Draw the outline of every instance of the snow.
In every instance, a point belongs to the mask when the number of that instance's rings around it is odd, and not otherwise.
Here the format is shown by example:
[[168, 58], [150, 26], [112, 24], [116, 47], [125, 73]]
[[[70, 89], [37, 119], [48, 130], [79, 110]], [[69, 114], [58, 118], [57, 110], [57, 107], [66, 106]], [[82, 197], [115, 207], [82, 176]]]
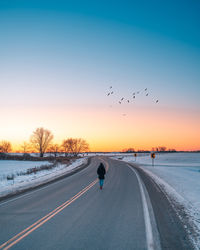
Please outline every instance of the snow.
[[[191, 222], [195, 225], [196, 232], [200, 237], [200, 153], [164, 153], [160, 154], [156, 154], [156, 157], [154, 161], [154, 166], [152, 166], [152, 160], [149, 154], [139, 154], [135, 161], [135, 156], [127, 156], [123, 157], [123, 161], [134, 163], [136, 163], [162, 188], [171, 200], [176, 202], [184, 207], [186, 212], [190, 218]], [[200, 245], [200, 240], [196, 240], [197, 250]]]
[[[156, 154], [156, 157], [154, 161], [154, 166], [152, 166], [152, 160], [149, 153], [148, 154], [140, 153], [136, 159], [133, 154], [122, 154], [115, 152], [117, 153], [89, 153], [88, 156], [98, 155], [109, 156], [113, 158], [120, 159], [127, 162], [136, 163], [161, 187], [170, 198], [171, 201], [175, 201], [186, 209], [187, 214], [196, 227], [196, 232], [199, 237], [199, 241], [195, 240], [198, 249], [200, 245], [200, 153], [168, 153]], [[33, 187], [54, 179], [72, 171], [87, 161], [87, 157], [83, 157], [71, 163], [68, 166], [64, 164], [58, 164], [54, 169], [40, 171], [35, 174], [17, 176], [17, 172], [24, 172], [28, 169], [50, 164], [49, 162], [45, 161], [40, 162], [26, 161], [22, 161], [0, 160], [0, 197], [22, 190], [29, 187]], [[15, 175], [14, 181], [10, 180], [8, 181], [6, 177], [11, 174]]]
[[[83, 164], [87, 163], [87, 158], [80, 158], [69, 164], [69, 165], [58, 163], [56, 167], [49, 170], [45, 170], [39, 171], [34, 174], [34, 173], [27, 175], [17, 175], [17, 173], [22, 172], [26, 172], [26, 170], [31, 168], [43, 166], [41, 165], [47, 165], [52, 164], [46, 161], [37, 161], [39, 162], [31, 161], [18, 161], [4, 160], [0, 160], [0, 197], [3, 197], [9, 194], [17, 192], [30, 187], [34, 187], [47, 182], [61, 176], [71, 172], [72, 171], [76, 168], [78, 168]], [[14, 174], [15, 176], [14, 180], [7, 180], [7, 175], [12, 175], [10, 174]]]
[[[200, 210], [200, 153], [170, 153], [157, 155], [154, 161], [154, 167], [152, 167], [152, 160], [150, 155], [142, 156], [137, 158], [136, 163], [138, 163], [143, 167], [141, 168], [145, 169], [149, 174], [150, 172], [164, 180], [168, 184], [173, 187], [174, 187], [177, 192], [188, 201], [192, 203]], [[130, 162], [135, 162], [134, 157], [124, 157], [123, 160]]]
[[13, 174], [17, 174], [17, 173], [22, 171], [24, 172], [28, 169], [36, 167], [40, 167], [42, 165], [49, 165], [51, 164], [47, 161], [26, 161], [8, 160], [0, 160], [0, 181], [1, 181], [8, 175]]

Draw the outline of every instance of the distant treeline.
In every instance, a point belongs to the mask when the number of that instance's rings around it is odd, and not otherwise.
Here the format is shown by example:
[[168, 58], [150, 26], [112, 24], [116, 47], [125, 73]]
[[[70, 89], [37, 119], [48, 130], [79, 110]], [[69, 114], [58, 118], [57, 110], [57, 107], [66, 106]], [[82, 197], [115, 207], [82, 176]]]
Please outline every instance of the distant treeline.
[[70, 158], [69, 156], [67, 157], [64, 155], [60, 155], [55, 158], [55, 156], [51, 155], [52, 156], [40, 157], [35, 155], [35, 156], [30, 155], [32, 154], [26, 153], [25, 153], [21, 155], [16, 154], [2, 153], [0, 151], [0, 160], [10, 160], [27, 161], [48, 161], [54, 163], [56, 158], [56, 162], [68, 163], [68, 161], [78, 157], [70, 155]]
[[178, 151], [175, 149], [170, 149], [172, 148], [167, 149], [167, 147], [161, 146], [159, 147], [154, 147], [150, 150], [136, 150], [133, 148], [124, 149], [122, 152], [125, 153], [149, 153], [153, 152], [164, 153], [172, 153], [179, 152], [177, 153], [186, 152], [194, 152], [199, 153], [200, 151], [200, 150], [190, 151]]
[[[33, 152], [38, 152], [40, 155], [40, 157], [43, 157], [45, 153], [53, 154], [55, 158], [56, 157], [57, 157], [59, 153], [64, 153], [66, 157], [67, 156], [69, 155], [72, 156], [77, 156], [79, 153], [84, 152], [88, 152], [89, 148], [89, 145], [84, 139], [80, 138], [70, 138], [64, 139], [60, 145], [52, 142], [54, 137], [51, 131], [48, 130], [41, 127], [36, 129], [31, 136], [29, 142], [25, 142], [19, 147], [21, 148], [20, 152], [25, 154]], [[8, 141], [2, 140], [0, 143], [0, 153], [6, 154], [12, 151], [12, 146], [10, 142]], [[30, 158], [32, 156], [25, 156]], [[2, 155], [1, 157], [5, 156]]]
[[[85, 153], [89, 152], [89, 144], [84, 139], [80, 138], [70, 138], [64, 139], [60, 145], [52, 142], [54, 137], [51, 131], [50, 131], [41, 127], [35, 130], [30, 137], [29, 142], [24, 142], [20, 146], [20, 150], [17, 151], [24, 154], [22, 155], [17, 155], [13, 156], [6, 154], [12, 152], [12, 146], [9, 141], [3, 140], [0, 143], [0, 159], [8, 159], [25, 160], [29, 159], [30, 160], [38, 160], [36, 156], [31, 156], [30, 153], [39, 153], [40, 157], [37, 157], [41, 160], [45, 153], [49, 153], [50, 160], [52, 156], [55, 158], [63, 156], [68, 157], [77, 156], [81, 153]], [[164, 153], [171, 152], [169, 153], [178, 152], [200, 152], [200, 150], [192, 151], [178, 151], [173, 148], [168, 148], [164, 146], [151, 147], [153, 148], [150, 150], [139, 150], [141, 149], [136, 150], [132, 148], [123, 149], [122, 152], [117, 153], [148, 153], [155, 152]], [[98, 153], [109, 153], [107, 152], [95, 152]], [[45, 156], [45, 161], [47, 158]], [[109, 152], [112, 153], [114, 152]]]

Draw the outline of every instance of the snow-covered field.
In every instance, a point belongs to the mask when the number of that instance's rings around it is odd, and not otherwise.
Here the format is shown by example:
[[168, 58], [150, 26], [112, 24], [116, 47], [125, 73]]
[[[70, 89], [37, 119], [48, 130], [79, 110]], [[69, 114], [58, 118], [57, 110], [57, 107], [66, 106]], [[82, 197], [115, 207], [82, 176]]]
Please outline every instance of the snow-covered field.
[[47, 161], [25, 161], [7, 160], [0, 160], [0, 184], [1, 186], [1, 182], [7, 177], [5, 176], [13, 174], [15, 175], [20, 172], [24, 172], [29, 169], [32, 168], [36, 167], [40, 167], [42, 165], [49, 165], [51, 164]]
[[[34, 173], [27, 175], [17, 175], [17, 173], [24, 172], [31, 168], [37, 167], [41, 167], [43, 165], [49, 165], [52, 164], [46, 161], [37, 162], [29, 161], [16, 161], [4, 160], [0, 160], [0, 197], [4, 196], [11, 193], [14, 193], [23, 189], [36, 186], [51, 180], [70, 172], [71, 171], [78, 167], [87, 162], [87, 158], [81, 158], [72, 162], [68, 165], [64, 164], [57, 164], [57, 166], [49, 170], [45, 170], [39, 171], [34, 174]], [[7, 176], [14, 174], [14, 180], [7, 180]]]
[[[197, 231], [200, 236], [200, 153], [164, 153], [162, 154], [156, 154], [156, 157], [154, 161], [154, 166], [152, 166], [152, 160], [150, 154], [142, 155], [138, 155], [135, 162], [135, 156], [127, 156], [123, 157], [123, 161], [135, 163], [139, 164], [140, 167], [151, 176], [158, 185], [174, 200], [179, 204], [184, 206], [193, 223], [197, 226]], [[199, 242], [200, 245], [200, 239]]]
[[[150, 155], [136, 157], [136, 163], [139, 163], [146, 171], [147, 169], [149, 174], [150, 172], [155, 175], [164, 180], [168, 184], [172, 187], [174, 187], [177, 192], [183, 197], [194, 205], [200, 210], [200, 153], [168, 153], [164, 154], [156, 155], [154, 162], [154, 168], [152, 165], [152, 160]], [[124, 161], [135, 162], [135, 157], [131, 156], [122, 158]]]

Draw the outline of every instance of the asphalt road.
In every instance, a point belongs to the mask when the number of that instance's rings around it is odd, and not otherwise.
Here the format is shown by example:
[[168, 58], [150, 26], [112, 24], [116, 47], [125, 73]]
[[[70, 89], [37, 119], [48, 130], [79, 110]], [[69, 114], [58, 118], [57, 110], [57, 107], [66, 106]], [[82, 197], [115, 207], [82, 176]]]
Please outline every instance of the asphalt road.
[[[127, 250], [132, 249], [192, 249], [187, 235], [179, 219], [166, 198], [150, 179], [141, 172], [132, 168], [125, 163], [104, 157], [94, 157], [88, 167], [77, 173], [71, 176], [25, 194], [0, 203], [0, 249], [50, 249], [85, 249], [89, 250], [108, 249], [123, 249]], [[96, 172], [99, 162], [102, 160], [108, 169], [104, 185], [103, 190], [99, 189]]]

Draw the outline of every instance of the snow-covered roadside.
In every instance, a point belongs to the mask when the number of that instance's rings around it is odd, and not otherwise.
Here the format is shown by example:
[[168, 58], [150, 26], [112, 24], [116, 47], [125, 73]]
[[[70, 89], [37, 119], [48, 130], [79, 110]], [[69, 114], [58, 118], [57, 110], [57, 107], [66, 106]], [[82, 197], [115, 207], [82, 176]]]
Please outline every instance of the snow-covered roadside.
[[[167, 195], [172, 204], [177, 204], [177, 207], [183, 207], [191, 223], [195, 229], [196, 233], [192, 235], [192, 239], [197, 249], [199, 249], [200, 245], [200, 180], [200, 153], [172, 153], [170, 154], [164, 154], [156, 155], [155, 164], [153, 168], [152, 161], [150, 155], [142, 156], [137, 157], [136, 162], [134, 156], [123, 157], [123, 161], [133, 163], [137, 163], [160, 187]], [[184, 222], [184, 218], [181, 218], [183, 222]]]
[[[88, 158], [86, 156], [85, 158], [81, 158], [74, 161], [68, 165], [64, 164], [58, 163], [56, 167], [51, 169], [52, 170], [46, 170], [40, 171], [35, 174], [24, 175], [15, 177], [14, 180], [8, 180], [4, 178], [1, 178], [0, 183], [0, 198], [5, 196], [19, 192], [25, 189], [32, 188], [48, 182], [62, 176], [67, 174], [82, 166], [82, 165], [87, 163]], [[18, 166], [10, 168], [12, 169], [12, 173], [14, 173], [19, 170], [19, 166]], [[39, 165], [34, 162], [31, 164], [27, 164], [29, 167]], [[3, 175], [3, 168], [2, 166], [1, 174], [2, 177]], [[27, 166], [23, 166], [22, 169], [27, 169]], [[18, 161], [17, 160], [18, 164], [23, 163]], [[3, 164], [7, 164], [5, 160]], [[40, 165], [44, 165], [43, 161]], [[11, 173], [10, 170], [9, 173]]]
[[24, 172], [26, 172], [28, 169], [36, 167], [37, 168], [43, 165], [51, 165], [51, 163], [47, 161], [26, 161], [8, 160], [0, 160], [0, 188], [2, 184], [4, 179], [6, 179], [6, 176], [14, 174], [15, 175], [17, 175], [17, 173]]

